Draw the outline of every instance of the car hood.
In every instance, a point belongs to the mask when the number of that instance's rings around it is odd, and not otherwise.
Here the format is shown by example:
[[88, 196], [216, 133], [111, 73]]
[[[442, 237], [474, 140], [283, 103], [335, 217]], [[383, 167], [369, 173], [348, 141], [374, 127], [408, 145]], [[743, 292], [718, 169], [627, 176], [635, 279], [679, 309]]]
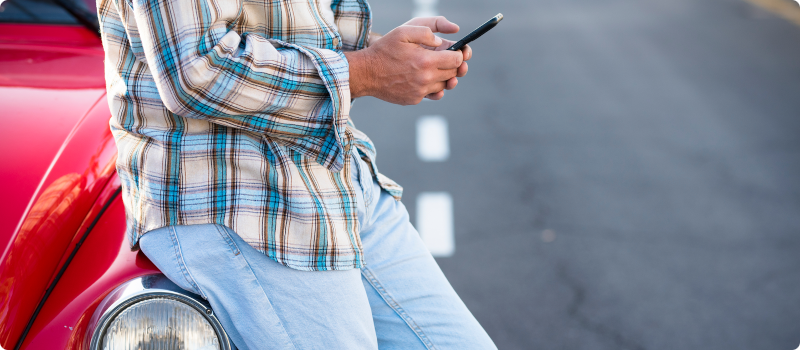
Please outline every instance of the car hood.
[[81, 27], [58, 27], [35, 25], [0, 24], [0, 111], [0, 193], [4, 193], [0, 207], [0, 248], [5, 248], [11, 236], [17, 229], [21, 219], [42, 181], [70, 133], [91, 108], [103, 98], [105, 90], [103, 72], [103, 52], [99, 39]]

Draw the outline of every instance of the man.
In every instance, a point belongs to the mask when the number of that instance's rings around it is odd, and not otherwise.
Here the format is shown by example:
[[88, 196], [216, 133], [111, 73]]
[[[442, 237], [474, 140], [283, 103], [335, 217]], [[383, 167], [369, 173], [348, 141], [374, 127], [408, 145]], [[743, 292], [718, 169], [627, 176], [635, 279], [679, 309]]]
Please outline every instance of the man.
[[97, 5], [106, 57], [107, 88], [112, 114], [111, 125], [119, 151], [117, 169], [122, 182], [129, 238], [134, 249], [140, 248], [174, 283], [207, 299], [236, 346], [241, 349], [476, 348], [494, 348], [492, 341], [459, 299], [420, 240], [399, 200], [403, 189], [377, 171], [374, 144], [349, 121], [351, 99], [369, 95], [397, 104], [417, 104], [425, 97], [437, 100], [466, 73], [471, 50], [443, 51], [450, 43], [435, 36], [433, 32], [456, 33], [459, 27], [443, 18], [417, 18], [369, 43], [370, 11], [366, 0], [302, 1], [274, 0], [103, 0]]

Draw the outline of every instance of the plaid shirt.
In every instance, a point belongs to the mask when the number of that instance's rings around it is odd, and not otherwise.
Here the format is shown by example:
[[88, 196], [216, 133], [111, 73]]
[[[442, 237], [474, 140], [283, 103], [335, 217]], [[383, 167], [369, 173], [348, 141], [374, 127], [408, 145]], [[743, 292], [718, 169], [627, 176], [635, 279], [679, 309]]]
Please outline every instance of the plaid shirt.
[[334, 24], [324, 21], [317, 1], [259, 0], [100, 0], [98, 7], [105, 58], [108, 98], [112, 113], [110, 124], [118, 147], [117, 171], [122, 181], [128, 238], [135, 249], [142, 233], [165, 226], [213, 223], [230, 227], [251, 245], [281, 264], [300, 270], [338, 270], [360, 268], [364, 264], [357, 219], [355, 191], [352, 186], [350, 164], [354, 151], [367, 161], [382, 187], [399, 200], [402, 188], [376, 171], [375, 150], [370, 140], [350, 123], [349, 66], [342, 51], [365, 48], [371, 23], [369, 7], [365, 0], [333, 0]]

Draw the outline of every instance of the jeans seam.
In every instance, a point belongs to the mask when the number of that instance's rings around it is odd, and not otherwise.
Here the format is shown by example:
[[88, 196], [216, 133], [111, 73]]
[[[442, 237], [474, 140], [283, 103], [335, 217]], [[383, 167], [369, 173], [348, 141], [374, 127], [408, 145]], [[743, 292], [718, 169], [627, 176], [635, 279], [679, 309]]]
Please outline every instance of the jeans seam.
[[214, 224], [214, 226], [220, 235], [223, 239], [228, 245], [235, 257], [236, 256], [240, 254], [240, 250], [238, 249], [229, 233], [225, 229], [221, 227], [221, 225]]
[[174, 225], [169, 228], [171, 238], [173, 242], [173, 246], [175, 247], [175, 251], [178, 262], [178, 264], [182, 274], [189, 284], [191, 284], [195, 289], [204, 299], [208, 300], [208, 299], [204, 292], [200, 289], [198, 284], [195, 281], [188, 269], [182, 253], [182, 249], [180, 245]]
[[[228, 235], [228, 238], [230, 238], [229, 244], [237, 251], [236, 255], [240, 255], [239, 259], [242, 259], [256, 282], [259, 286], [265, 295], [265, 299], [269, 302], [274, 311], [274, 307], [264, 291], [264, 288], [260, 281], [256, 278], [252, 267], [249, 262], [244, 256], [243, 254], [238, 254], [240, 251], [235, 241]], [[292, 346], [292, 349], [297, 349], [297, 347], [293, 342], [291, 338], [286, 330], [284, 325], [282, 321], [278, 320], [281, 327], [281, 330], [291, 346]], [[276, 313], [275, 313], [277, 318], [277, 311]]]
[[361, 270], [362, 274], [383, 299], [404, 321], [426, 347], [429, 350], [435, 350], [436, 346], [432, 343], [431, 339], [427, 336], [421, 328], [405, 310], [388, 292], [369, 268], [362, 268]]

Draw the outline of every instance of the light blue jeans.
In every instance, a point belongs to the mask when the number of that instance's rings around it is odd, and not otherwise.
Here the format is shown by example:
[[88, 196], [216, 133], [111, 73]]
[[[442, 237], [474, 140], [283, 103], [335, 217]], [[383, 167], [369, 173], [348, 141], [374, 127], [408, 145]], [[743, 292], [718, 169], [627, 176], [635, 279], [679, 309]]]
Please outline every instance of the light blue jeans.
[[181, 287], [208, 300], [235, 345], [240, 349], [495, 349], [492, 341], [455, 292], [424, 245], [409, 219], [405, 207], [380, 188], [371, 177], [366, 163], [354, 156], [354, 186], [359, 191], [358, 216], [362, 227], [361, 236], [367, 267], [360, 270], [310, 272], [294, 270], [277, 263], [248, 245], [232, 230], [220, 225], [169, 226], [149, 232], [140, 239], [140, 248], [168, 278]]

